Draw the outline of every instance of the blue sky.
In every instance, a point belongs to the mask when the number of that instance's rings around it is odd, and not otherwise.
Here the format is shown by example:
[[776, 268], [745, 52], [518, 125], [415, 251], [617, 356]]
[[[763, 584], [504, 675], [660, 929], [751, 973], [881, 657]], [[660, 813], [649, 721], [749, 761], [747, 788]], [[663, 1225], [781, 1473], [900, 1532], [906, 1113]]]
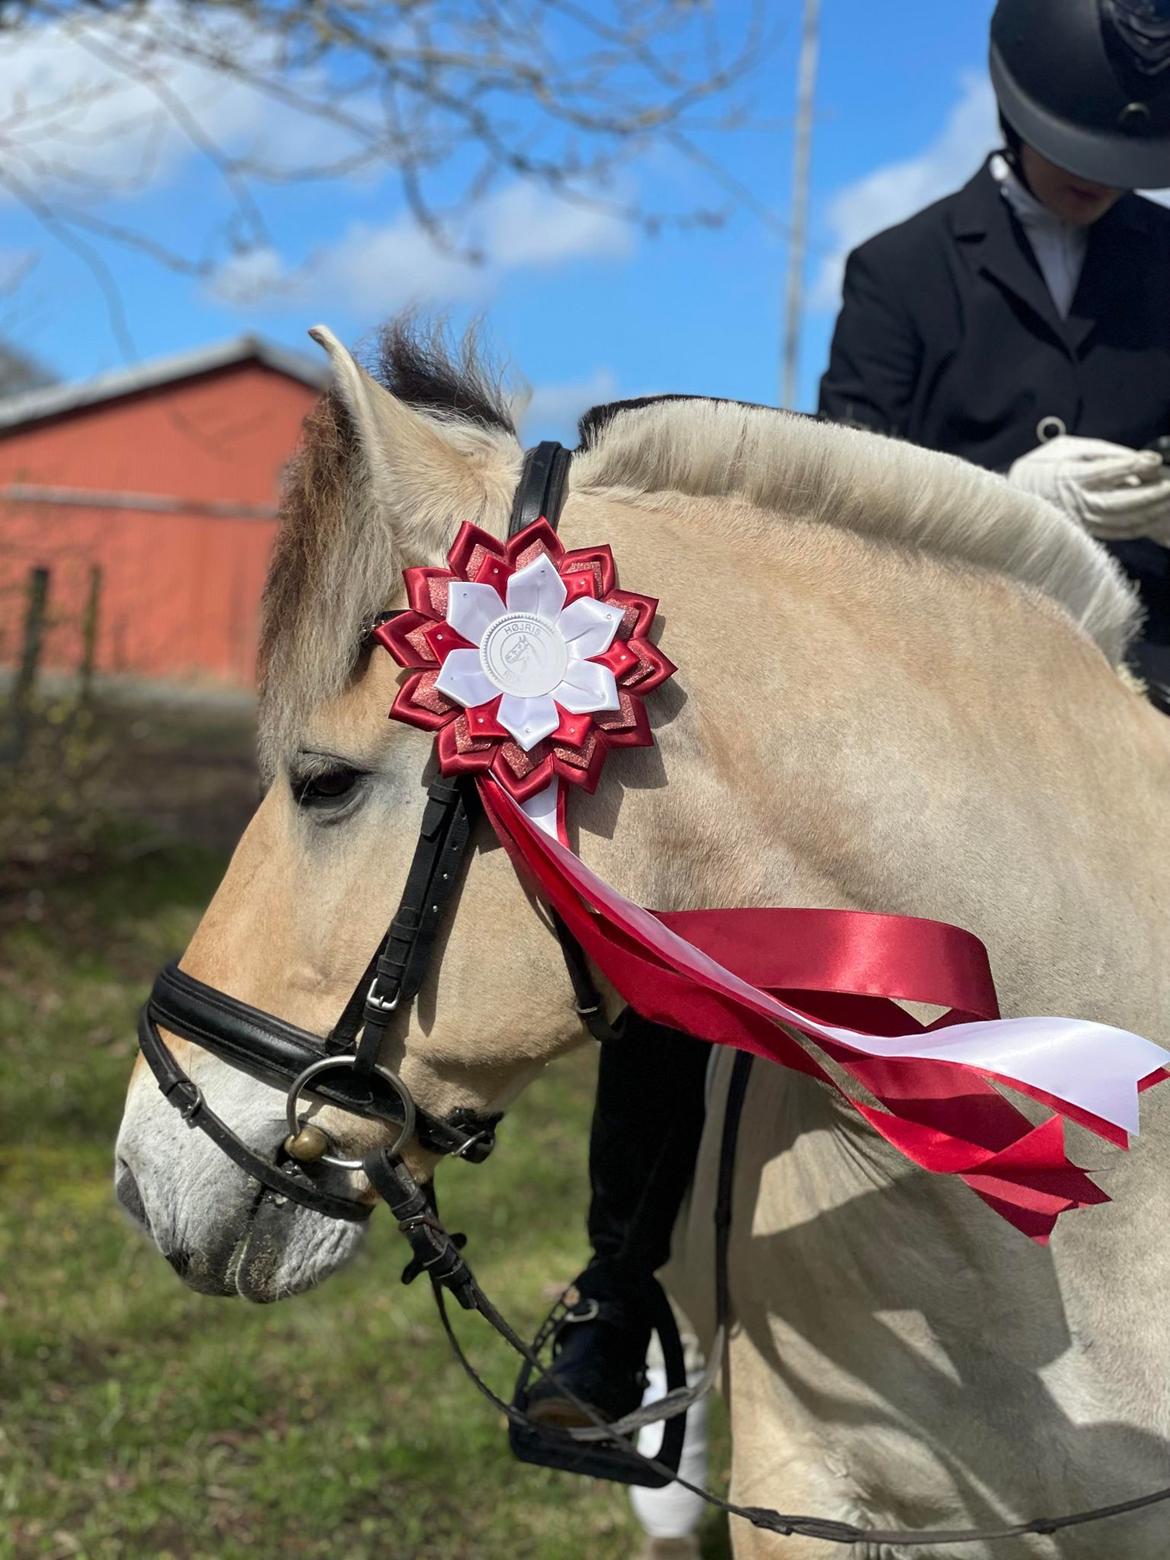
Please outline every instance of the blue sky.
[[[479, 315], [496, 350], [536, 391], [526, 434], [568, 436], [575, 415], [593, 401], [670, 390], [776, 403], [789, 182], [799, 0], [769, 0], [778, 41], [747, 84], [758, 129], [707, 138], [704, 147], [750, 188], [775, 225], [743, 210], [715, 231], [670, 231], [652, 239], [605, 212], [569, 207], [513, 181], [501, 180], [474, 225], [488, 263], [477, 270], [435, 253], [407, 216], [393, 175], [260, 190], [270, 242], [216, 281], [176, 275], [149, 258], [97, 241], [122, 297], [135, 352], [145, 359], [252, 330], [310, 352], [304, 329], [320, 318], [353, 342], [407, 301], [449, 314], [455, 325]], [[983, 66], [992, 0], [960, 0], [949, 8], [919, 0], [878, 7], [869, 0], [824, 0], [800, 406], [811, 407], [827, 352], [843, 254], [850, 246], [964, 181], [989, 146], [995, 116]], [[124, 364], [99, 285], [81, 259], [52, 240], [28, 212], [10, 198], [0, 205], [0, 273], [24, 277], [0, 302], [0, 329], [70, 379]], [[155, 143], [149, 169], [141, 146], [94, 139], [91, 155], [102, 177], [132, 175], [139, 187], [108, 202], [103, 215], [140, 226], [192, 251], [203, 241], [220, 199], [214, 176], [184, 142], [172, 137]], [[0, 47], [0, 89], [50, 92], [70, 77], [60, 40], [46, 35]], [[622, 193], [656, 203], [720, 198], [678, 159], [655, 153], [628, 171]], [[253, 134], [259, 110], [236, 93], [218, 110], [226, 137]], [[735, 30], [745, 7], [716, 0], [721, 23]], [[315, 132], [294, 125], [280, 130], [285, 139]]]

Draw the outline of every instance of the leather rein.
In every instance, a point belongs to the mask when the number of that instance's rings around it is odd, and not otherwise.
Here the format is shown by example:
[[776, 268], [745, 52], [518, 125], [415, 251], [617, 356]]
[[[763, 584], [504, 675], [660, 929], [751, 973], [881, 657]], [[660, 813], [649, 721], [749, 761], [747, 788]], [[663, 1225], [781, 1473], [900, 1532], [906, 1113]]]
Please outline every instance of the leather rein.
[[[715, 1216], [716, 1338], [709, 1367], [696, 1387], [687, 1387], [671, 1309], [656, 1281], [650, 1301], [669, 1366], [671, 1391], [614, 1424], [557, 1383], [585, 1424], [572, 1430], [535, 1421], [525, 1412], [525, 1382], [550, 1374], [539, 1350], [573, 1314], [563, 1296], [532, 1345], [521, 1338], [483, 1292], [462, 1254], [464, 1236], [450, 1234], [440, 1221], [432, 1187], [419, 1187], [400, 1152], [412, 1140], [429, 1152], [480, 1163], [491, 1153], [500, 1116], [463, 1108], [440, 1118], [417, 1104], [401, 1077], [378, 1061], [385, 1036], [418, 994], [433, 960], [437, 935], [457, 903], [481, 808], [472, 784], [440, 777], [430, 784], [416, 847], [397, 911], [330, 1034], [324, 1039], [199, 981], [172, 962], [160, 972], [139, 1017], [138, 1042], [166, 1100], [261, 1186], [260, 1199], [290, 1200], [332, 1218], [361, 1222], [372, 1207], [322, 1185], [318, 1165], [362, 1172], [393, 1213], [413, 1252], [402, 1282], [428, 1275], [441, 1322], [458, 1361], [480, 1392], [507, 1418], [518, 1455], [556, 1466], [653, 1486], [676, 1482], [713, 1507], [767, 1531], [845, 1545], [943, 1546], [1048, 1534], [1170, 1501], [1170, 1487], [1139, 1498], [1069, 1515], [989, 1529], [903, 1531], [865, 1528], [827, 1518], [738, 1505], [678, 1476], [684, 1413], [712, 1385], [731, 1319], [728, 1264], [736, 1142], [752, 1059], [739, 1053], [731, 1074], [720, 1153]], [[251, 1148], [216, 1114], [162, 1039], [163, 1027], [267, 1085], [285, 1088], [289, 1134], [267, 1158]], [[470, 1364], [453, 1329], [445, 1304], [448, 1290], [463, 1309], [477, 1311], [523, 1361], [516, 1403], [499, 1398]], [[542, 516], [555, 530], [563, 506], [571, 454], [551, 441], [528, 451], [510, 515], [509, 537]], [[305, 1128], [298, 1110], [302, 1095], [396, 1128], [395, 1141], [358, 1161], [336, 1157], [323, 1131]], [[581, 1020], [598, 1041], [620, 1040], [620, 1026], [610, 1026], [584, 952], [556, 915], [552, 917]], [[657, 1456], [646, 1456], [626, 1437], [655, 1422], [664, 1422], [664, 1443]], [[378, 617], [369, 629], [397, 615], [391, 611]]]

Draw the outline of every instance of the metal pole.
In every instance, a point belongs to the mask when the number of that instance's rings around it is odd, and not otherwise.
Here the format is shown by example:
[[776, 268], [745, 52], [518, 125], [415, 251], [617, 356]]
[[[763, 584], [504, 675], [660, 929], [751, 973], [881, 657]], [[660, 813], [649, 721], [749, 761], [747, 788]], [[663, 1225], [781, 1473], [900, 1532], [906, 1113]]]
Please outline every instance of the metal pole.
[[800, 360], [800, 344], [804, 297], [804, 283], [813, 119], [819, 52], [819, 18], [820, 0], [804, 0], [803, 28], [798, 71], [797, 102], [785, 329], [782, 358], [781, 406], [791, 409], [797, 397]]

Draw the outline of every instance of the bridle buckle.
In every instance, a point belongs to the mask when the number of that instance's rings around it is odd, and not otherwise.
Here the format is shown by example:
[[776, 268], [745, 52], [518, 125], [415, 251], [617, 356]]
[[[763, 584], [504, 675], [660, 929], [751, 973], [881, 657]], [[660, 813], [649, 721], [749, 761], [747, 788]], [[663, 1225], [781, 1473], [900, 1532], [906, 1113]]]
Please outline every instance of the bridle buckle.
[[379, 993], [378, 988], [379, 976], [375, 975], [371, 981], [365, 997], [366, 1006], [370, 1007], [383, 1014], [393, 1013], [399, 1005], [401, 997], [401, 987], [392, 998], [386, 998]]
[[[168, 1101], [176, 1106], [183, 1120], [189, 1128], [198, 1124], [196, 1119], [204, 1107], [205, 1101], [201, 1089], [188, 1076], [182, 1075], [172, 1079], [168, 1085], [159, 1085]], [[177, 1092], [181, 1098], [181, 1103], [171, 1098]]]

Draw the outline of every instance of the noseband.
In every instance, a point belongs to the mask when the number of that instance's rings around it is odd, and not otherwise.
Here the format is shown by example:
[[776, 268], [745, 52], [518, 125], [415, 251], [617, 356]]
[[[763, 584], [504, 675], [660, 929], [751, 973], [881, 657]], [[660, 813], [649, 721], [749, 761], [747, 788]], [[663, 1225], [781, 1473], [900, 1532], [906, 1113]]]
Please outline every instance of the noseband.
[[[395, 1128], [397, 1137], [385, 1152], [392, 1160], [412, 1138], [424, 1151], [480, 1163], [491, 1153], [500, 1116], [463, 1108], [439, 1118], [414, 1101], [402, 1078], [378, 1060], [390, 1027], [401, 1023], [431, 968], [438, 933], [456, 906], [481, 809], [475, 787], [469, 781], [438, 777], [429, 786], [418, 839], [398, 909], [329, 1036], [319, 1037], [200, 981], [172, 962], [161, 971], [139, 1018], [138, 1043], [166, 1099], [272, 1196], [284, 1197], [331, 1217], [355, 1221], [369, 1217], [370, 1204], [329, 1191], [319, 1180], [317, 1165], [360, 1171], [363, 1161], [338, 1158], [322, 1130], [301, 1120], [302, 1095]], [[285, 1090], [288, 1131], [267, 1159], [250, 1147], [207, 1105], [202, 1093], [162, 1040], [161, 1029], [185, 1038], [259, 1081]], [[509, 537], [543, 516], [555, 530], [563, 504], [571, 455], [560, 445], [549, 441], [528, 452], [512, 507]], [[567, 929], [553, 917], [580, 1017], [597, 1040], [613, 1037], [584, 954]], [[370, 628], [397, 615], [386, 612]]]

